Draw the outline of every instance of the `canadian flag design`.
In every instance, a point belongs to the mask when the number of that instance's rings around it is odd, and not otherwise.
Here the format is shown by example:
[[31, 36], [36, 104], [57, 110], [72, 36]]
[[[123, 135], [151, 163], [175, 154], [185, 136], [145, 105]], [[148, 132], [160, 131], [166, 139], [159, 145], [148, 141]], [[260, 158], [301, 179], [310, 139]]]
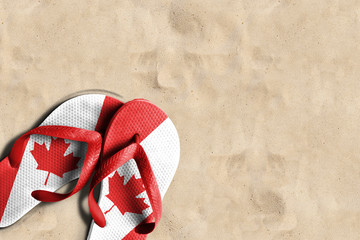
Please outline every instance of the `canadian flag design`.
[[[79, 177], [87, 150], [87, 143], [34, 134], [28, 138], [19, 167], [12, 167], [8, 157], [0, 162], [0, 182], [3, 184], [0, 192], [0, 227], [6, 227], [12, 224], [18, 220], [29, 211], [36, 206], [39, 202], [30, 195], [35, 190], [55, 191], [69, 182]], [[114, 113], [123, 103], [113, 98], [99, 94], [88, 94], [73, 98], [63, 103], [54, 110], [45, 120], [40, 126], [50, 126], [52, 125], [74, 127], [94, 131], [105, 131], [109, 121]]]
[[[180, 147], [179, 138], [175, 126], [165, 113], [154, 105], [146, 101], [138, 100], [134, 100], [133, 103], [127, 102], [119, 111], [118, 116], [115, 116], [104, 140], [104, 146], [103, 155], [105, 159], [109, 157], [130, 143], [135, 133], [138, 133], [140, 137], [140, 144], [145, 151], [155, 177], [162, 198], [163, 198], [169, 186], [176, 171], [178, 165], [180, 154]], [[135, 232], [135, 228], [146, 219], [150, 219], [152, 215], [153, 211], [137, 165], [134, 159], [129, 159], [128, 161], [101, 181], [101, 190], [98, 204], [100, 208], [105, 215], [106, 225], [102, 228], [93, 222], [88, 236], [88, 240], [95, 240], [106, 239], [110, 240], [125, 239], [145, 239], [147, 235], [140, 235]]]
[[48, 172], [47, 177], [44, 184], [46, 186], [51, 173], [63, 179], [63, 174], [79, 168], [78, 167], [77, 164], [81, 158], [79, 157], [74, 157], [72, 152], [68, 155], [64, 155], [69, 147], [70, 143], [66, 143], [64, 139], [58, 139], [50, 138], [51, 142], [48, 150], [45, 143], [41, 144], [41, 145], [35, 142], [33, 151], [30, 151], [32, 155], [38, 164], [36, 169], [41, 170]]

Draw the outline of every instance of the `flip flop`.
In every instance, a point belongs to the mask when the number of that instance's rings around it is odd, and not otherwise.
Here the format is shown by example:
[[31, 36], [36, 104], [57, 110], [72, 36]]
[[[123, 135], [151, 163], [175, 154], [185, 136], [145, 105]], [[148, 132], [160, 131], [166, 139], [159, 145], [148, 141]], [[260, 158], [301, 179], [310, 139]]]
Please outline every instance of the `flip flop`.
[[[172, 180], [178, 165], [180, 153], [180, 148], [178, 134], [172, 122], [164, 112], [146, 100], [133, 100], [123, 105], [115, 114], [110, 123], [105, 135], [104, 139], [102, 156], [91, 182], [89, 197], [89, 208], [94, 220], [91, 225], [87, 240], [114, 239], [146, 239], [147, 234], [153, 230], [160, 219], [162, 210], [161, 202]], [[93, 194], [94, 189], [99, 183], [101, 187], [100, 196], [97, 204]]]
[[[39, 127], [31, 130], [19, 138], [13, 146], [9, 156], [0, 162], [0, 227], [6, 227], [14, 223], [38, 204], [38, 200], [54, 202], [64, 199], [74, 194], [84, 186], [91, 176], [98, 160], [101, 149], [102, 140], [100, 132], [104, 132], [113, 114], [118, 110], [122, 103], [114, 98], [98, 94], [88, 94], [73, 98], [63, 103], [52, 112]], [[69, 182], [79, 178], [75, 188], [70, 192], [65, 194], [53, 193], [58, 189]]]

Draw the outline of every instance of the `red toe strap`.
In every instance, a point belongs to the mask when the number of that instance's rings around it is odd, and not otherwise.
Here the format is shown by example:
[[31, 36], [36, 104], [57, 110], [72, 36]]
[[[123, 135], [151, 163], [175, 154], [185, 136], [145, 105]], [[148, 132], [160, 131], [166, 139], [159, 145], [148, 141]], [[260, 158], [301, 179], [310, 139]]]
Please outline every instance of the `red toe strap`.
[[74, 194], [84, 187], [87, 182], [90, 178], [94, 170], [100, 155], [102, 140], [100, 133], [84, 129], [65, 126], [42, 126], [31, 130], [20, 137], [15, 143], [9, 155], [10, 163], [12, 167], [19, 167], [26, 146], [30, 135], [35, 134], [43, 135], [89, 143], [81, 173], [75, 188], [70, 193], [63, 194], [40, 190], [32, 192], [32, 196], [39, 201], [50, 202], [60, 201]]
[[95, 223], [102, 227], [106, 226], [106, 222], [104, 214], [94, 198], [93, 192], [95, 187], [105, 178], [129, 160], [134, 159], [138, 168], [153, 211], [154, 222], [144, 222], [136, 227], [136, 232], [142, 234], [147, 234], [153, 231], [161, 218], [162, 210], [161, 195], [153, 172], [150, 163], [144, 150], [141, 145], [137, 143], [133, 143], [115, 154], [108, 159], [102, 162], [99, 168], [96, 172], [91, 183], [89, 198], [89, 207]]

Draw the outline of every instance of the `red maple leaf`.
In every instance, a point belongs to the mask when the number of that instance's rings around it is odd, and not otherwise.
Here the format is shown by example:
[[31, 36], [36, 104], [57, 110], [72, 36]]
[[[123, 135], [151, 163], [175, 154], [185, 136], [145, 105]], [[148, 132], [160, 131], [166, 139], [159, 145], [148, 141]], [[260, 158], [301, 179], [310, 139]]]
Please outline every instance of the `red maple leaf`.
[[35, 159], [38, 164], [37, 169], [49, 172], [48, 173], [45, 183], [46, 186], [50, 173], [52, 173], [62, 178], [64, 173], [71, 171], [78, 168], [77, 165], [78, 161], [82, 158], [78, 157], [74, 157], [72, 153], [65, 156], [64, 155], [70, 144], [71, 143], [65, 143], [64, 139], [56, 138], [51, 138], [51, 142], [49, 150], [47, 150], [45, 143], [41, 144], [41, 145], [35, 142], [34, 149], [30, 151], [32, 155]]
[[143, 184], [141, 179], [136, 179], [134, 175], [129, 180], [125, 186], [124, 183], [124, 176], [120, 177], [117, 171], [113, 176], [114, 177], [109, 178], [109, 193], [105, 196], [110, 199], [114, 204], [109, 210], [104, 213], [106, 214], [111, 211], [115, 204], [119, 210], [123, 215], [127, 212], [142, 214], [143, 210], [149, 207], [144, 201], [145, 198], [136, 198], [136, 196], [145, 191]]

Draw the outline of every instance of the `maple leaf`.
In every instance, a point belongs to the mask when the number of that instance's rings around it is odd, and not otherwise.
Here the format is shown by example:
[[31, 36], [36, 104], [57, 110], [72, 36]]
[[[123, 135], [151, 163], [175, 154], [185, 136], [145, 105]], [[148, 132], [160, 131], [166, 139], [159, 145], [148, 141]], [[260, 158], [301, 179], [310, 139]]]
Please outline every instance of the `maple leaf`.
[[127, 212], [142, 214], [143, 210], [149, 207], [144, 201], [145, 198], [136, 198], [136, 196], [145, 191], [143, 184], [141, 179], [136, 179], [134, 175], [129, 180], [125, 186], [124, 183], [124, 176], [120, 177], [117, 170], [113, 176], [114, 177], [109, 178], [109, 193], [105, 196], [110, 199], [114, 204], [109, 210], [104, 213], [106, 214], [111, 211], [115, 204], [119, 210], [123, 215]]
[[56, 138], [51, 138], [51, 142], [49, 150], [47, 150], [45, 143], [41, 144], [41, 145], [35, 142], [34, 149], [30, 151], [32, 155], [38, 164], [37, 169], [49, 172], [48, 173], [45, 183], [46, 186], [47, 184], [50, 173], [52, 173], [62, 178], [64, 173], [71, 171], [78, 168], [77, 164], [81, 158], [79, 157], [74, 157], [72, 153], [65, 156], [64, 155], [70, 144], [71, 143], [65, 143], [64, 139]]

